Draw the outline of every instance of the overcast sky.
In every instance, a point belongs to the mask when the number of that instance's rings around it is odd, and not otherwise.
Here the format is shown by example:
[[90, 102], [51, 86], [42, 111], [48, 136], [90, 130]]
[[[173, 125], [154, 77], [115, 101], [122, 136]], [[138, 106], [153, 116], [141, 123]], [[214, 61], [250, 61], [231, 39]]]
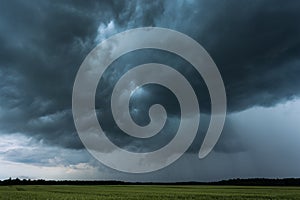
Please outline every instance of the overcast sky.
[[[288, 0], [241, 0], [177, 1], [173, 0], [157, 1], [40, 1], [1, 0], [0, 6], [0, 179], [11, 177], [57, 179], [112, 179], [134, 181], [210, 181], [230, 178], [263, 177], [300, 177], [300, 123], [298, 122], [300, 113], [300, 11], [300, 1]], [[154, 26], [173, 29], [186, 34], [201, 44], [209, 53], [218, 67], [225, 85], [228, 103], [228, 113], [225, 126], [220, 139], [212, 152], [204, 159], [199, 159], [197, 155], [207, 126], [210, 104], [207, 89], [200, 75], [196, 75], [189, 64], [183, 60], [165, 52], [152, 50], [144, 50], [133, 52], [118, 59], [105, 73], [96, 94], [96, 106], [103, 120], [102, 124], [111, 140], [121, 147], [142, 151], [159, 148], [172, 138], [172, 133], [178, 126], [180, 114], [177, 100], [172, 93], [164, 88], [153, 85], [144, 89], [142, 95], [135, 95], [131, 103], [133, 119], [140, 125], [149, 123], [148, 108], [156, 102], [164, 105], [168, 113], [168, 123], [163, 132], [150, 140], [137, 141], [121, 133], [113, 121], [109, 107], [111, 91], [117, 80], [129, 69], [142, 63], [157, 62], [172, 66], [189, 78], [191, 84], [199, 97], [199, 105], [203, 113], [200, 119], [204, 121], [193, 144], [181, 158], [166, 168], [149, 174], [131, 174], [118, 172], [105, 166], [95, 159], [86, 151], [77, 134], [72, 117], [72, 89], [76, 74], [85, 57], [97, 44], [112, 35], [132, 28]]]

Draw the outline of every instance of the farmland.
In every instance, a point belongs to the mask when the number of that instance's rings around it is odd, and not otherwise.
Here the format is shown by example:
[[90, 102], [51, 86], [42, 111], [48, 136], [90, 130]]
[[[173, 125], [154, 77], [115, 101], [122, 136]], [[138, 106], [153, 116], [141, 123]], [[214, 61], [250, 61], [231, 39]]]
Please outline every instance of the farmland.
[[70, 200], [103, 199], [134, 199], [138, 200], [163, 199], [206, 199], [210, 200], [217, 199], [221, 200], [224, 199], [245, 199], [300, 199], [300, 187], [279, 187], [257, 186], [198, 186], [162, 185], [95, 185], [91, 186], [53, 185], [14, 185], [12, 186], [0, 186], [0, 200], [9, 200], [7, 199], [15, 200], [19, 199], [32, 200], [36, 199], [47, 200], [57, 199]]

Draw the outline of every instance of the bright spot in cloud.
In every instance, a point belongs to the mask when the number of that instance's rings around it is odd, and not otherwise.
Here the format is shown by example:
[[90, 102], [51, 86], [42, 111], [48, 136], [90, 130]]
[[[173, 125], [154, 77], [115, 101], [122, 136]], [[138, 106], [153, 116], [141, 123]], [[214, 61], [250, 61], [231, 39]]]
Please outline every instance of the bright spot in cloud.
[[102, 42], [102, 41], [110, 36], [111, 36], [116, 33], [116, 29], [115, 24], [113, 20], [111, 20], [108, 24], [102, 23], [99, 25], [97, 32], [97, 35], [95, 41], [97, 43]]

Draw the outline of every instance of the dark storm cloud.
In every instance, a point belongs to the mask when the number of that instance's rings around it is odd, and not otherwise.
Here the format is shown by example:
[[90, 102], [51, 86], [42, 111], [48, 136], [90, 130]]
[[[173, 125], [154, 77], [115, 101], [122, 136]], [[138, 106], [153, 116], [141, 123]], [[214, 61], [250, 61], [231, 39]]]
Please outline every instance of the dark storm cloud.
[[189, 35], [195, 39], [206, 48], [216, 63], [222, 75], [226, 88], [228, 99], [229, 111], [239, 111], [256, 105], [271, 106], [277, 103], [294, 97], [299, 95], [299, 81], [298, 77], [300, 68], [299, 58], [300, 48], [300, 27], [299, 23], [300, 15], [298, 11], [300, 7], [300, 3], [293, 1], [245, 1], [196, 1], [192, 3], [168, 4], [167, 9], [161, 17], [157, 21], [160, 26], [169, 27], [183, 32]]
[[229, 3], [222, 7], [222, 11], [215, 17], [212, 20], [205, 32], [211, 34], [213, 41], [207, 48], [220, 68], [222, 74], [227, 88], [227, 93], [229, 101], [229, 108], [232, 110], [239, 110], [254, 106], [254, 105], [271, 106], [281, 101], [284, 101], [299, 95], [299, 87], [300, 83], [297, 75], [300, 73], [300, 62], [299, 58], [300, 48], [300, 28], [299, 23], [300, 15], [297, 11], [300, 7], [300, 3], [292, 1], [283, 2], [281, 1], [273, 1], [271, 5], [269, 1], [250, 1], [252, 2], [241, 1], [239, 4]]
[[[33, 136], [47, 143], [52, 143], [73, 148], [81, 148], [81, 144], [78, 139], [73, 125], [70, 104], [72, 84], [77, 68], [82, 60], [84, 55], [93, 45], [93, 38], [96, 34], [98, 25], [95, 19], [95, 10], [94, 3], [83, 6], [75, 4], [71, 5], [67, 4], [47, 2], [2, 1], [0, 6], [1, 12], [1, 32], [0, 36], [2, 43], [0, 52], [1, 74], [1, 106], [4, 110], [1, 114], [1, 127], [4, 132], [22, 132]], [[105, 15], [102, 19], [105, 21]]]
[[[1, 92], [0, 105], [0, 127], [2, 133], [23, 133], [49, 144], [58, 145], [69, 148], [82, 148], [73, 124], [71, 110], [71, 96], [74, 79], [77, 71], [85, 56], [98, 42], [112, 34], [131, 28], [146, 26], [158, 26], [175, 29], [189, 35], [203, 45], [210, 54], [219, 68], [225, 83], [228, 100], [229, 111], [240, 111], [257, 105], [270, 106], [299, 95], [300, 54], [300, 31], [299, 18], [300, 2], [293, 1], [175, 1], [168, 1], [30, 1], [0, 1], [0, 79]], [[215, 151], [234, 152], [244, 151], [242, 147], [226, 137], [230, 138], [234, 131], [229, 128], [224, 131], [223, 138], [216, 147]], [[185, 72], [198, 91], [206, 91], [205, 86], [187, 65], [181, 66], [179, 61], [178, 68]], [[167, 96], [150, 95], [149, 102], [170, 102]], [[120, 74], [108, 74], [104, 81], [109, 88]], [[104, 88], [100, 92], [104, 101], [109, 101], [108, 89]], [[210, 108], [206, 97], [201, 99], [200, 106]], [[144, 107], [139, 109], [143, 120], [148, 120]], [[174, 115], [177, 103], [170, 105], [170, 113]], [[112, 31], [99, 32], [99, 28], [108, 29], [110, 23]], [[133, 56], [127, 60], [131, 64], [135, 63], [136, 57]], [[157, 56], [157, 60], [172, 58], [167, 56]], [[129, 141], [120, 139], [120, 146]], [[145, 55], [136, 60], [146, 61]], [[106, 113], [105, 108], [98, 112]], [[169, 59], [171, 64], [174, 59]]]

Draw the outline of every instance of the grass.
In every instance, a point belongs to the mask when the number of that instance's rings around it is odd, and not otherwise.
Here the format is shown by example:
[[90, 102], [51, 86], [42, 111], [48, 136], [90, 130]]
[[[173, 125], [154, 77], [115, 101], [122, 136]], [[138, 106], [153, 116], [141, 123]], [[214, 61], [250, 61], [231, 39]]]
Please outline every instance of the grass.
[[125, 199], [148, 200], [157, 199], [170, 199], [174, 200], [179, 199], [204, 199], [211, 200], [216, 199], [220, 200], [225, 199], [241, 200], [252, 199], [266, 199], [270, 200], [277, 199], [283, 200], [284, 199], [300, 199], [300, 187], [267, 187], [263, 186], [259, 187], [249, 186], [171, 186], [163, 185], [165, 186], [151, 185], [122, 185], [84, 186], [56, 185], [34, 186], [27, 186], [19, 185], [17, 186], [0, 186], [0, 200], [16, 200], [20, 199], [29, 200], [77, 200], [108, 199], [116, 199], [120, 200]]

